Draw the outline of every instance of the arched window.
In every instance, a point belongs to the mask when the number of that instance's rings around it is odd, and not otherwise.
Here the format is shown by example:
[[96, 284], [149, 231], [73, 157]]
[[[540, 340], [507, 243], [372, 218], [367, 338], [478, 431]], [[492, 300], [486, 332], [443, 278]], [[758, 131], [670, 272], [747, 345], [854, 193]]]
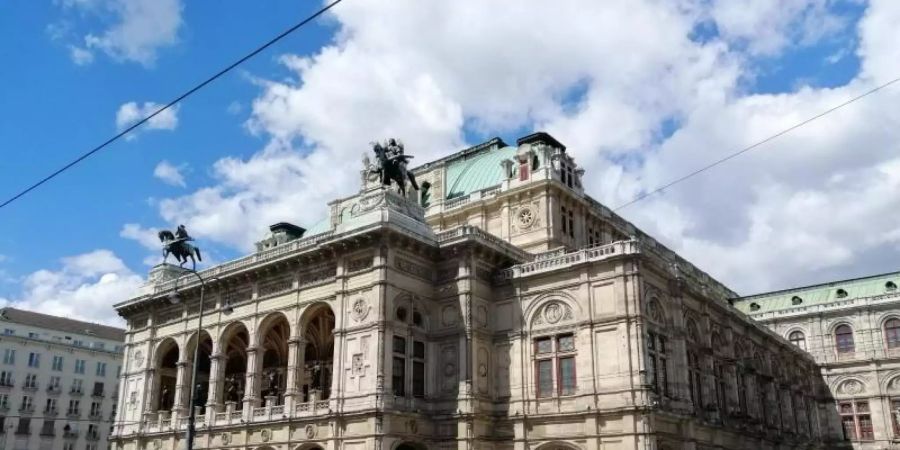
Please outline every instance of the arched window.
[[891, 281], [889, 281], [885, 283], [885, 287], [886, 291], [891, 292], [896, 291], [897, 289], [897, 284]]
[[803, 332], [799, 331], [794, 331], [790, 333], [788, 338], [791, 343], [800, 348], [805, 350], [807, 349], [806, 345], [805, 336]]
[[835, 338], [836, 348], [838, 353], [851, 353], [855, 351], [855, 347], [852, 328], [848, 325], [840, 325], [835, 330]]
[[836, 292], [836, 296], [839, 298], [846, 298], [848, 295], [847, 291], [843, 289], [837, 289]]
[[900, 347], [900, 319], [895, 318], [891, 318], [885, 322], [885, 335], [888, 348], [895, 348]]

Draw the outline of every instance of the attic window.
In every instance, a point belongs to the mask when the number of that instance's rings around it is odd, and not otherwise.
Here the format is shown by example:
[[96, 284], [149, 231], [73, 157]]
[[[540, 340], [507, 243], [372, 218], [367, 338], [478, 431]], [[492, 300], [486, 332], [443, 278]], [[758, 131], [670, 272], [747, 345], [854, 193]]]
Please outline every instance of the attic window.
[[843, 289], [837, 289], [836, 294], [837, 298], [844, 298], [848, 296], [848, 292]]
[[753, 311], [757, 311], [760, 309], [760, 305], [759, 304], [754, 302], [750, 304], [750, 310]]
[[885, 287], [886, 291], [896, 291], [897, 289], [897, 284], [891, 281], [889, 281], [885, 283]]
[[791, 300], [792, 301], [792, 305], [799, 305], [803, 303], [803, 299], [802, 298], [798, 296], [794, 296]]

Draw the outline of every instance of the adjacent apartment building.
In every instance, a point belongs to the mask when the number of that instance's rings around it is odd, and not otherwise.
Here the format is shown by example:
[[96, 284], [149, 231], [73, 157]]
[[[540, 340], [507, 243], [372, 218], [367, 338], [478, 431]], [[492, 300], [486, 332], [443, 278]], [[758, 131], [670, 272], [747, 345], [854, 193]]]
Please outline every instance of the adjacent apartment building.
[[107, 450], [111, 422], [115, 419], [118, 376], [121, 369], [124, 330], [107, 326], [11, 308], [1, 308], [0, 313], [0, 425], [0, 449], [27, 450]]
[[258, 450], [365, 449], [619, 450], [818, 449], [844, 445], [835, 405], [813, 356], [731, 304], [738, 295], [586, 194], [581, 184], [585, 174], [561, 143], [544, 132], [523, 137], [511, 146], [497, 138], [414, 169], [420, 187], [403, 195], [381, 183], [376, 168], [363, 161], [358, 193], [329, 203], [329, 217], [308, 229], [285, 223], [274, 224], [252, 254], [202, 271], [204, 299], [201, 330], [200, 280], [173, 265], [155, 266], [142, 289], [115, 306], [127, 322], [119, 411], [111, 440], [116, 450], [182, 449], [191, 408], [196, 413], [197, 433], [193, 448]]

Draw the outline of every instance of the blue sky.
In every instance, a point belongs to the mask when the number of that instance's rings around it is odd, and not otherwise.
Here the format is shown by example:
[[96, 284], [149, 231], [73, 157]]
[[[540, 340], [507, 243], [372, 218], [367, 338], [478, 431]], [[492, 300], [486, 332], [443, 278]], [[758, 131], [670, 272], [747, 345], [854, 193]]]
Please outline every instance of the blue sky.
[[[153, 230], [186, 222], [213, 262], [245, 254], [269, 223], [285, 220], [308, 226], [322, 217], [327, 200], [355, 190], [355, 161], [370, 141], [398, 135], [423, 161], [497, 135], [509, 142], [536, 129], [548, 130], [565, 143], [588, 172], [589, 193], [612, 206], [833, 105], [900, 70], [889, 43], [900, 16], [891, 2], [802, 0], [785, 7], [774, 1], [686, 1], [678, 7], [649, 1], [561, 2], [556, 9], [536, 3], [456, 4], [347, 0], [333, 11], [185, 101], [168, 119], [118, 143], [0, 211], [0, 299], [9, 304], [116, 321], [108, 306], [139, 282], [153, 260]], [[117, 114], [165, 102], [323, 5], [309, 1], [189, 3], [178, 0], [61, 0], [53, 2], [4, 2], [0, 9], [0, 55], [5, 63], [0, 72], [0, 196], [7, 197], [117, 132]], [[827, 279], [896, 269], [888, 255], [900, 242], [893, 201], [883, 200], [855, 208], [840, 220], [819, 220], [816, 214], [852, 197], [876, 198], [894, 188], [893, 116], [874, 121], [880, 103], [875, 101], [752, 156], [717, 169], [716, 173], [624, 210], [623, 214], [739, 291], [748, 293]], [[849, 160], [846, 147], [865, 147]], [[864, 232], [852, 223], [871, 222], [880, 218]], [[783, 270], [772, 271], [774, 253]]]

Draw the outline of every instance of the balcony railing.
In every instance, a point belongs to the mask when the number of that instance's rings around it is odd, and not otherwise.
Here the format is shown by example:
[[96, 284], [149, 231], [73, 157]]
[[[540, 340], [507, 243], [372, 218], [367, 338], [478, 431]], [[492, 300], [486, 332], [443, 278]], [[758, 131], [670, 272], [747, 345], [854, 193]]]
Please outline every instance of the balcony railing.
[[34, 406], [32, 405], [23, 405], [19, 407], [19, 412], [25, 414], [30, 414], [34, 412]]
[[92, 393], [92, 397], [99, 398], [103, 398], [105, 395], [103, 391], [93, 391]]
[[98, 421], [102, 420], [102, 414], [98, 412], [97, 413], [93, 413], [89, 414], [88, 419], [92, 421]]
[[79, 418], [80, 416], [80, 410], [71, 410], [71, 409], [67, 411], [67, 416], [70, 418]]
[[28, 391], [34, 391], [38, 390], [38, 383], [34, 382], [32, 383], [27, 383], [23, 385], [22, 389]]
[[63, 436], [64, 438], [69, 439], [77, 439], [78, 435], [78, 431], [64, 431]]
[[61, 392], [61, 387], [58, 385], [48, 385], [46, 391], [50, 394], [60, 394]]
[[72, 388], [70, 391], [70, 395], [73, 396], [81, 396], [83, 395], [83, 391], [82, 389], [78, 389]]
[[99, 440], [100, 436], [99, 437], [99, 432], [95, 431], [91, 432], [86, 433], [86, 439], [90, 441], [94, 441]]
[[58, 409], [56, 408], [45, 408], [42, 413], [46, 416], [54, 416], [58, 415]]
[[46, 436], [51, 437], [55, 436], [55, 430], [52, 428], [42, 428], [41, 432], [40, 433], [41, 436]]
[[10, 388], [14, 387], [14, 382], [11, 378], [9, 379], [0, 380], [0, 388]]

